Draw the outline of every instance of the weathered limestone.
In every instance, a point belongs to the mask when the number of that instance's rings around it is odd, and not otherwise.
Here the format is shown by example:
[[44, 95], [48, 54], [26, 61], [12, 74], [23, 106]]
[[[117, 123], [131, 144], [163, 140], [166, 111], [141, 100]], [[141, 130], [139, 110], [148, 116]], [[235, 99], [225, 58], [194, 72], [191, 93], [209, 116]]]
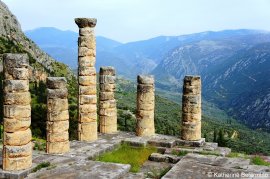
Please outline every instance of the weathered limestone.
[[136, 135], [139, 136], [150, 136], [155, 134], [154, 119], [155, 98], [154, 87], [154, 77], [152, 76], [147, 76], [139, 75], [137, 78], [138, 85], [137, 86], [137, 112], [136, 116], [137, 120], [136, 129]]
[[184, 140], [191, 141], [200, 140], [201, 138], [201, 81], [200, 76], [185, 76], [184, 81], [183, 88], [182, 109], [182, 120], [181, 139]]
[[3, 90], [4, 96], [3, 100], [4, 106], [4, 129], [3, 152], [3, 170], [12, 171], [27, 169], [32, 166], [32, 144], [31, 142], [32, 136], [30, 128], [31, 120], [31, 97], [29, 91], [29, 75], [28, 71], [29, 63], [27, 54], [4, 54], [3, 58], [4, 76], [4, 86]]
[[113, 133], [117, 132], [117, 114], [116, 101], [114, 97], [115, 83], [115, 69], [112, 67], [101, 67], [100, 70], [99, 75], [100, 73], [99, 80], [100, 85], [99, 102], [99, 128], [101, 133]]
[[60, 154], [68, 152], [70, 148], [69, 139], [69, 135], [68, 131], [69, 127], [69, 123], [68, 102], [68, 93], [66, 85], [67, 83], [66, 79], [63, 77], [48, 77], [47, 80], [47, 116], [47, 128], [46, 126], [47, 132], [46, 151], [47, 153], [56, 154]]
[[97, 101], [96, 90], [96, 71], [95, 67], [96, 55], [96, 43], [95, 39], [94, 28], [96, 25], [97, 20], [93, 18], [76, 18], [75, 21], [79, 28], [78, 49], [78, 67], [79, 65], [78, 74], [79, 92], [78, 115], [78, 139], [82, 141], [93, 141], [97, 139], [97, 109], [96, 105]]

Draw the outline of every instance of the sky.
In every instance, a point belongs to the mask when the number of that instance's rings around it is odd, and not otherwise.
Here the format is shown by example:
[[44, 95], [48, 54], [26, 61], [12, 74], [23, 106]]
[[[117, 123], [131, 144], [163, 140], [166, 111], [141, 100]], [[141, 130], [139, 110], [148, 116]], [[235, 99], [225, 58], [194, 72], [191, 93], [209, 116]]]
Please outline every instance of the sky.
[[9, 8], [18, 19], [21, 25], [23, 30], [30, 30], [41, 27], [54, 27], [63, 30], [71, 30], [77, 32], [78, 28], [74, 22], [74, 17], [93, 17], [97, 18], [96, 33], [98, 35], [106, 37], [122, 42], [126, 42], [142, 40], [162, 35], [173, 36], [206, 31], [216, 31], [228, 29], [257, 29], [270, 31], [270, 0], [2, 0]]

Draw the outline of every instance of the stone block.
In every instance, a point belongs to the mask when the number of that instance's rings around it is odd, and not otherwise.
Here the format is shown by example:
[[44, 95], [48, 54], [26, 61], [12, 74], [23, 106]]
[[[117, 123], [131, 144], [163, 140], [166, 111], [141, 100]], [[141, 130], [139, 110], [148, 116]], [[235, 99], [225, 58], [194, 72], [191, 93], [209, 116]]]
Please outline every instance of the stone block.
[[47, 97], [48, 99], [52, 99], [59, 98], [64, 99], [68, 97], [68, 91], [65, 87], [64, 89], [47, 89]]
[[69, 135], [68, 131], [58, 132], [48, 133], [48, 130], [47, 133], [47, 141], [50, 142], [61, 142], [68, 141], [69, 139]]
[[69, 127], [69, 121], [67, 120], [63, 121], [57, 121], [51, 122], [53, 121], [47, 121], [46, 126], [47, 132], [54, 133], [58, 133], [56, 132], [60, 133], [63, 132], [68, 131]]
[[79, 85], [85, 86], [89, 86], [93, 85], [96, 86], [96, 76], [80, 76], [78, 77], [79, 81]]
[[14, 158], [3, 158], [3, 170], [10, 171], [15, 171], [22, 170], [26, 169], [31, 168], [32, 164], [32, 155], [29, 155], [29, 156]]
[[95, 67], [80, 66], [79, 67], [78, 72], [80, 77], [81, 76], [96, 76], [96, 71]]
[[184, 86], [183, 89], [183, 94], [190, 95], [200, 95], [201, 93], [201, 87], [199, 86], [191, 86], [187, 87], [189, 86]]
[[62, 99], [61, 98], [57, 99], [48, 99], [47, 102], [47, 108], [48, 112], [55, 113], [53, 112], [58, 112], [68, 110], [68, 99], [66, 98]]
[[185, 113], [200, 114], [201, 114], [201, 105], [195, 104], [190, 104], [184, 103], [182, 106], [182, 112]]
[[105, 75], [100, 75], [99, 78], [99, 83], [102, 84], [115, 84], [116, 78], [115, 76]]
[[97, 140], [97, 122], [91, 122], [87, 123], [79, 123], [78, 130], [78, 135], [79, 133], [78, 137], [80, 141], [93, 141]]
[[182, 101], [186, 104], [193, 105], [201, 105], [201, 96], [199, 95], [183, 95]]
[[100, 92], [99, 95], [99, 100], [101, 101], [110, 100], [114, 100], [114, 92]]
[[102, 116], [117, 116], [117, 109], [115, 108], [109, 108], [107, 109], [99, 109], [99, 115]]
[[83, 57], [79, 57], [78, 60], [79, 66], [92, 67], [96, 66], [95, 65], [96, 60], [94, 56], [85, 56]]
[[3, 55], [3, 61], [5, 68], [19, 68], [28, 67], [29, 65], [29, 59], [27, 54], [21, 54], [7, 53]]
[[67, 81], [65, 77], [47, 77], [47, 87], [50, 89], [61, 89], [66, 88], [67, 84]]
[[154, 76], [152, 75], [139, 75], [138, 74], [137, 79], [138, 84], [154, 84]]
[[4, 104], [7, 105], [29, 105], [31, 102], [31, 96], [29, 92], [20, 92], [18, 93], [5, 93], [4, 96]]
[[96, 18], [75, 18], [75, 22], [78, 26], [79, 28], [83, 28], [92, 27], [92, 28], [96, 26], [97, 20]]
[[79, 113], [79, 122], [83, 123], [86, 122], [96, 122], [97, 120], [97, 112], [93, 112], [89, 113]]
[[96, 97], [97, 90], [95, 85], [90, 85], [92, 86], [79, 86], [79, 95], [95, 95]]
[[29, 72], [28, 68], [12, 68], [10, 69], [5, 69], [4, 74], [4, 78], [7, 80], [25, 80], [29, 79]]
[[90, 35], [94, 36], [94, 28], [88, 27], [83, 27], [85, 28], [80, 28], [79, 31], [79, 35], [82, 36], [92, 36]]
[[68, 152], [69, 152], [70, 148], [70, 144], [69, 141], [65, 141], [61, 142], [47, 142], [46, 145], [46, 151], [47, 153], [56, 154], [62, 154]]
[[143, 119], [145, 120], [150, 119], [148, 120], [154, 119], [154, 111], [152, 110], [149, 111], [145, 110], [137, 110], [137, 111], [136, 115], [137, 119]]
[[97, 112], [97, 108], [96, 104], [85, 104], [83, 105], [79, 105], [79, 113], [90, 113], [95, 112], [96, 113]]
[[66, 111], [62, 111], [57, 113], [48, 113], [47, 116], [47, 120], [50, 121], [64, 121], [69, 119], [69, 112], [68, 110], [64, 110]]
[[153, 93], [154, 91], [154, 85], [150, 84], [138, 84], [137, 87], [137, 92], [142, 93]]
[[4, 92], [6, 93], [10, 92], [8, 93], [21, 92], [28, 92], [29, 88], [29, 81], [27, 80], [5, 80], [3, 81], [4, 83]]
[[149, 100], [149, 102], [153, 102], [155, 100], [155, 96], [154, 91], [150, 92], [150, 91], [146, 93], [143, 93], [137, 92], [137, 101], [139, 102], [143, 102], [147, 103]]
[[137, 110], [144, 110], [149, 111], [154, 110], [155, 106], [154, 101], [153, 100], [148, 102], [146, 101], [137, 101]]
[[100, 84], [99, 87], [100, 87], [100, 91], [103, 92], [114, 92], [115, 90], [115, 84]]
[[103, 109], [112, 108], [116, 108], [116, 100], [109, 100], [105, 101], [100, 101], [99, 104], [99, 108]]
[[28, 128], [27, 130], [23, 131], [18, 131], [10, 133], [8, 132], [4, 132], [4, 145], [19, 146], [24, 145], [30, 142], [32, 138], [31, 130]]
[[4, 145], [3, 148], [3, 154], [4, 158], [15, 158], [24, 157], [32, 155], [32, 142], [30, 142], [24, 145], [18, 146], [14, 146]]
[[4, 131], [6, 132], [10, 132], [23, 131], [29, 128], [31, 124], [31, 119], [30, 117], [28, 118], [17, 118], [19, 119], [11, 118], [4, 118]]
[[139, 136], [143, 136], [141, 137], [146, 136], [151, 136], [155, 135], [155, 131], [154, 127], [149, 128], [148, 126], [147, 128], [142, 126], [141, 126], [137, 124], [136, 129], [136, 135]]
[[78, 46], [81, 47], [87, 47], [89, 49], [94, 49], [96, 48], [96, 44], [95, 37], [90, 35], [91, 36], [82, 36], [78, 38]]
[[80, 95], [79, 98], [79, 104], [83, 105], [84, 104], [96, 104], [97, 102], [97, 96], [95, 95]]
[[200, 138], [200, 139], [192, 141], [184, 140], [179, 139], [175, 141], [176, 145], [178, 146], [182, 146], [197, 147], [202, 147], [205, 143], [205, 138]]
[[90, 49], [86, 47], [79, 47], [78, 54], [79, 57], [90, 56], [91, 56], [95, 57], [96, 55], [96, 51], [94, 49]]
[[113, 125], [105, 126], [101, 125], [99, 126], [100, 128], [100, 132], [103, 133], [108, 134], [112, 134], [117, 132], [117, 125]]
[[182, 122], [181, 135], [181, 139], [184, 140], [193, 141], [200, 140], [201, 138], [201, 123], [200, 121], [198, 122]]
[[29, 118], [31, 115], [31, 106], [29, 105], [21, 106], [23, 105], [4, 105], [4, 117], [7, 118], [17, 118], [15, 119], [24, 118]]
[[182, 113], [182, 121], [185, 122], [197, 122], [201, 121], [201, 113], [193, 114], [195, 113]]
[[111, 126], [112, 125], [117, 126], [117, 116], [99, 116], [99, 124], [103, 126]]
[[100, 67], [100, 73], [99, 71], [100, 75], [104, 75], [115, 76], [116, 74], [114, 67], [108, 66], [106, 67]]

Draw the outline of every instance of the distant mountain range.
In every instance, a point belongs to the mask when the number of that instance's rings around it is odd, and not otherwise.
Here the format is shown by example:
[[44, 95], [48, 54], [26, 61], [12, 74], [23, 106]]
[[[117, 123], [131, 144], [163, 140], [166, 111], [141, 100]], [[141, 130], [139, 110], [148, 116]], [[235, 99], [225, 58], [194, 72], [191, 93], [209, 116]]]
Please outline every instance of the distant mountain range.
[[[227, 30], [215, 32], [211, 31], [187, 35], [175, 36], [162, 36], [142, 41], [132, 42], [124, 44], [104, 37], [97, 36], [97, 68], [110, 65], [115, 67], [118, 73], [128, 78], [135, 79], [136, 75], [140, 73], [150, 73], [155, 75], [157, 88], [173, 91], [181, 91], [183, 76], [189, 74], [196, 74], [202, 76], [203, 86], [203, 95], [206, 100], [214, 103], [249, 126], [255, 128], [262, 128], [270, 132], [270, 33], [266, 31], [243, 29], [238, 30]], [[40, 28], [30, 31], [26, 31], [26, 35], [39, 45], [41, 48], [53, 57], [75, 69], [77, 64], [77, 41], [78, 33], [70, 31], [63, 31], [53, 28]]]

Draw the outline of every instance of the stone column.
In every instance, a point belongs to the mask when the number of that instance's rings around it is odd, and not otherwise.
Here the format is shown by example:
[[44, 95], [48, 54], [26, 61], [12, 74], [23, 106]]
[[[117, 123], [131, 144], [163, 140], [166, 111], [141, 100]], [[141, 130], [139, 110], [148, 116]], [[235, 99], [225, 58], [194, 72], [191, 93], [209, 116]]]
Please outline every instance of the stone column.
[[66, 86], [67, 82], [65, 78], [63, 77], [48, 77], [47, 80], [47, 131], [46, 152], [49, 153], [56, 154], [60, 154], [68, 152], [70, 147], [69, 142], [69, 132], [68, 134], [69, 124], [68, 98], [68, 91]]
[[96, 44], [95, 39], [94, 28], [96, 25], [96, 19], [92, 18], [76, 18], [75, 21], [79, 28], [78, 49], [78, 79], [79, 87], [78, 118], [78, 139], [82, 141], [93, 141], [97, 139], [97, 109], [96, 102], [97, 104], [96, 87], [96, 71], [95, 67], [96, 55]]
[[100, 70], [99, 75], [100, 73], [99, 80], [100, 86], [99, 101], [99, 119], [100, 125], [99, 125], [101, 134], [102, 133], [113, 133], [117, 132], [117, 114], [116, 101], [114, 97], [115, 85], [115, 69], [112, 67], [101, 67]]
[[154, 87], [154, 77], [152, 76], [147, 76], [139, 75], [137, 78], [138, 85], [137, 86], [137, 111], [136, 115], [137, 119], [136, 130], [136, 135], [139, 136], [150, 136], [155, 134], [154, 119], [155, 98]]
[[182, 120], [181, 139], [184, 140], [192, 141], [201, 140], [201, 81], [200, 76], [185, 76], [183, 86], [182, 108]]
[[3, 99], [4, 107], [4, 127], [3, 150], [3, 170], [13, 171], [27, 169], [32, 166], [32, 141], [31, 143], [32, 136], [30, 127], [31, 121], [31, 96], [29, 92], [29, 70], [28, 72], [29, 63], [27, 54], [4, 54], [3, 58], [4, 76], [4, 101]]

